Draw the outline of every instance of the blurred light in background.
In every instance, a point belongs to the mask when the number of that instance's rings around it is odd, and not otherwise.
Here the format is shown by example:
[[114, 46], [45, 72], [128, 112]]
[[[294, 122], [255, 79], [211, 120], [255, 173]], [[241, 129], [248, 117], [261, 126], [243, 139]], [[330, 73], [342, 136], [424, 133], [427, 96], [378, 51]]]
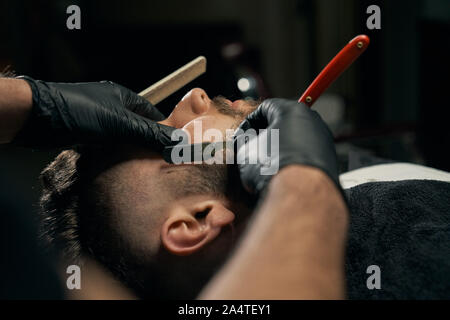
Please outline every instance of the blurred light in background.
[[240, 78], [237, 83], [237, 85], [240, 91], [245, 93], [245, 92], [249, 91], [252, 87], [252, 85], [249, 79], [244, 77], [245, 78]]

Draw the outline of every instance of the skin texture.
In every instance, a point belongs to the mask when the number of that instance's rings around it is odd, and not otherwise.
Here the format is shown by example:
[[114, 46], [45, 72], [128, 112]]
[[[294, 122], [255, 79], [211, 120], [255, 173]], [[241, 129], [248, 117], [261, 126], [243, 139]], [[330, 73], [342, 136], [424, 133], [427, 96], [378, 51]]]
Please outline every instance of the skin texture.
[[[240, 234], [247, 218], [250, 214], [250, 210], [241, 204], [232, 201], [224, 195], [227, 189], [225, 183], [227, 179], [221, 176], [226, 170], [207, 165], [168, 165], [159, 154], [143, 148], [128, 145], [118, 147], [112, 154], [109, 165], [102, 169], [95, 179], [93, 188], [101, 193], [101, 202], [110, 214], [106, 228], [114, 231], [117, 237], [111, 243], [111, 247], [119, 247], [125, 243], [126, 247], [125, 251], [132, 253], [131, 261], [139, 257], [152, 257], [154, 264], [170, 266], [175, 269], [170, 274], [190, 273], [190, 277], [175, 281], [178, 288], [194, 287], [193, 283], [200, 283], [196, 277], [205, 277], [209, 272], [189, 271], [196, 264], [212, 270], [229, 254], [234, 245], [233, 239]], [[179, 104], [164, 123], [189, 131], [195, 121], [200, 121], [204, 131], [213, 128], [223, 131], [238, 125], [246, 114], [255, 108], [243, 102], [235, 103], [236, 109], [219, 112], [218, 108], [202, 89], [193, 89]], [[207, 181], [213, 181], [214, 187], [207, 186]], [[231, 108], [231, 101], [226, 104]]]
[[[111, 213], [110, 228], [117, 231], [120, 239], [128, 239], [131, 250], [156, 254], [162, 245], [174, 254], [183, 256], [194, 252], [217, 237], [220, 232], [221, 228], [233, 222], [235, 218], [235, 209], [231, 203], [221, 195], [208, 193], [208, 188], [201, 186], [203, 182], [198, 176], [204, 171], [199, 166], [189, 165], [169, 165], [162, 159], [160, 155], [141, 148], [126, 146], [122, 146], [115, 153], [121, 155], [115, 164], [104, 170], [97, 177], [94, 182], [94, 188], [102, 193], [102, 201]], [[196, 214], [208, 211], [207, 217], [203, 219], [196, 218]]]
[[[296, 165], [284, 167], [269, 183], [269, 191], [261, 207], [256, 212], [249, 228], [233, 256], [199, 296], [201, 299], [345, 299], [344, 264], [344, 252], [348, 221], [347, 209], [335, 186], [323, 172], [314, 168]], [[241, 285], [244, 278], [246, 285]], [[301, 185], [298, 181], [304, 181]]]
[[[228, 262], [197, 298], [204, 299], [345, 299], [344, 262], [344, 253], [348, 219], [348, 213], [344, 203], [335, 186], [327, 176], [319, 170], [298, 165], [285, 167], [270, 183], [269, 192], [246, 229]], [[137, 201], [124, 201], [116, 207], [118, 212], [122, 212], [125, 204], [132, 205], [124, 211], [141, 216], [131, 219], [141, 221], [142, 231], [134, 232], [138, 237], [135, 243], [152, 245], [144, 251], [156, 253], [160, 245], [173, 256], [189, 256], [208, 249], [207, 243], [218, 243], [225, 234], [226, 226], [232, 223], [242, 212], [225, 199], [214, 195], [180, 195], [169, 199], [160, 186], [183, 181], [183, 174], [190, 170], [189, 166], [172, 166], [164, 164], [157, 154], [152, 157], [144, 155], [149, 151], [143, 151], [143, 155], [137, 159], [126, 161], [112, 169], [110, 181], [119, 176], [123, 199], [135, 199], [138, 195]], [[235, 126], [235, 118], [218, 114], [203, 90], [196, 89], [183, 99], [165, 123], [189, 130], [194, 121], [206, 119], [203, 130], [213, 127], [223, 130]], [[151, 208], [140, 210], [141, 206], [157, 203], [164, 215], [150, 223], [144, 221], [151, 218], [146, 214]], [[206, 255], [217, 256], [228, 254], [226, 246], [215, 246]], [[122, 225], [121, 229], [126, 234], [135, 230], [132, 223], [128, 229]], [[204, 219], [196, 217], [206, 209], [210, 209]], [[159, 228], [159, 234], [144, 232], [153, 228]], [[243, 287], [242, 279], [247, 279]], [[137, 154], [135, 149], [130, 154]], [[141, 203], [137, 208], [134, 203]]]
[[[87, 258], [80, 271], [82, 275], [80, 282], [81, 290], [66, 290], [66, 295], [68, 299], [73, 300], [136, 300], [137, 298], [131, 291], [126, 288], [110, 274], [110, 272], [97, 263], [95, 260]], [[64, 272], [61, 273], [61, 279], [66, 279], [68, 275]], [[63, 264], [61, 268], [63, 271], [68, 264]]]
[[[241, 244], [226, 265], [201, 294], [199, 299], [345, 299], [344, 268], [344, 253], [348, 219], [348, 213], [344, 203], [336, 188], [329, 178], [319, 170], [302, 166], [289, 166], [281, 171], [270, 184], [268, 195], [252, 221], [251, 226], [243, 236]], [[180, 255], [191, 254], [219, 235], [221, 228], [233, 221], [236, 214], [223, 200], [215, 199], [217, 206], [208, 215], [210, 219], [201, 223], [195, 219], [195, 214], [201, 211], [199, 208], [192, 210], [197, 204], [205, 205], [208, 200], [195, 197], [176, 202], [168, 209], [169, 217], [162, 223], [161, 240], [168, 251]], [[233, 121], [216, 115], [204, 90], [196, 89], [188, 94], [178, 105], [165, 124], [172, 125], [188, 130], [193, 121], [206, 119], [210, 121], [204, 128], [214, 127], [223, 130], [233, 126]], [[246, 279], [246, 285], [242, 286], [241, 279]], [[183, 212], [183, 208], [192, 208]]]
[[[221, 196], [196, 189], [189, 186], [200, 186], [203, 182], [196, 177], [201, 173], [198, 165], [168, 165], [159, 154], [146, 149], [134, 146], [121, 146], [113, 155], [118, 157], [111, 166], [101, 172], [95, 180], [95, 188], [100, 190], [113, 215], [111, 228], [119, 231], [120, 238], [126, 238], [129, 233], [135, 235], [131, 244], [132, 249], [156, 253], [162, 245], [173, 254], [183, 256], [194, 253], [219, 236], [221, 229], [234, 221], [236, 216], [234, 205]], [[252, 111], [256, 107], [239, 100], [231, 109], [232, 102], [225, 99], [213, 102], [203, 89], [195, 88], [187, 93], [174, 109], [168, 118], [160, 123], [188, 131], [191, 137], [194, 137], [193, 125], [201, 123], [203, 131], [213, 128], [220, 130], [224, 136], [227, 129], [237, 127], [245, 115]], [[217, 103], [227, 104], [228, 109], [226, 113], [218, 111]], [[197, 219], [196, 215], [206, 210], [208, 213], [205, 219]], [[202, 172], [208, 171], [210, 166], [201, 167]], [[156, 229], [160, 232], [147, 232]], [[157, 211], [161, 214], [149, 214]], [[226, 190], [220, 190], [219, 194]]]
[[[255, 103], [247, 103], [241, 99], [234, 102], [224, 98], [213, 101], [202, 88], [194, 88], [185, 95], [180, 102], [176, 105], [174, 109], [167, 119], [159, 122], [159, 123], [177, 128], [181, 128], [189, 133], [192, 139], [194, 136], [194, 122], [201, 122], [203, 131], [213, 128], [221, 131], [224, 137], [227, 129], [234, 128], [242, 121], [245, 116], [255, 109]], [[218, 106], [222, 105], [226, 112], [220, 112]]]
[[[206, 299], [337, 299], [345, 297], [344, 272], [344, 251], [348, 217], [347, 209], [337, 189], [328, 177], [317, 169], [296, 165], [284, 168], [270, 181], [268, 193], [254, 214], [250, 226], [242, 235], [241, 242], [232, 256], [198, 298]], [[245, 210], [221, 196], [214, 193], [191, 192], [186, 186], [197, 186], [195, 179], [199, 172], [192, 174], [193, 167], [167, 165], [158, 154], [137, 147], [121, 146], [116, 161], [96, 177], [94, 184], [104, 191], [104, 202], [112, 207], [113, 217], [109, 221], [110, 226], [123, 238], [129, 239], [129, 249], [138, 255], [157, 255], [163, 247], [165, 255], [189, 257], [204, 250], [206, 256], [222, 255], [221, 246], [207, 246], [226, 235], [225, 231]], [[252, 110], [252, 106], [241, 102], [221, 101], [229, 107], [227, 112], [221, 112], [202, 89], [194, 89], [183, 98], [168, 118], [161, 123], [192, 132], [194, 121], [202, 121], [203, 129], [214, 128], [223, 131], [237, 126], [244, 115]], [[24, 80], [0, 79], [0, 142], [10, 142], [23, 125], [31, 108], [31, 92]], [[246, 280], [242, 287], [242, 279]]]
[[[183, 166], [169, 166], [162, 159], [160, 155], [142, 148], [123, 146], [116, 152], [123, 155], [116, 163], [97, 177], [96, 183], [99, 188], [107, 186], [104, 191], [106, 198], [112, 205], [112, 211], [121, 213], [113, 220], [121, 223], [113, 226], [124, 236], [131, 233], [139, 235], [132, 242], [138, 246], [144, 245], [153, 253], [160, 245], [161, 237], [166, 248], [175, 254], [182, 255], [193, 252], [217, 237], [222, 226], [229, 224], [234, 220], [234, 215], [230, 210], [230, 205], [217, 196], [199, 197], [191, 196], [184, 201], [182, 206], [177, 203], [176, 199], [167, 195], [167, 189], [160, 187], [169, 184], [175, 185], [180, 178], [185, 177], [190, 168]], [[178, 128], [182, 128], [194, 136], [193, 125], [201, 121], [204, 131], [210, 128], [220, 129], [225, 136], [225, 130], [237, 126], [244, 116], [255, 108], [243, 103], [231, 107], [232, 101], [223, 99], [219, 102], [230, 107], [227, 113], [221, 112], [203, 89], [195, 88], [187, 93], [168, 118], [160, 123]], [[0, 142], [10, 142], [24, 124], [31, 109], [32, 102], [30, 86], [24, 80], [10, 79], [0, 79], [0, 119], [1, 123]], [[204, 210], [206, 206], [211, 213], [202, 225], [192, 218], [200, 210]], [[167, 220], [162, 229], [165, 234], [153, 233], [145, 232], [149, 226], [153, 227], [160, 224], [163, 217]], [[179, 219], [169, 219], [168, 215], [149, 216], [149, 212], [170, 212]], [[180, 215], [180, 210], [172, 210], [169, 205], [177, 208], [192, 207], [191, 211]], [[122, 219], [121, 214], [125, 212], [129, 213], [126, 219]], [[180, 234], [187, 238], [180, 240]], [[184, 198], [185, 194], [177, 194]], [[193, 242], [194, 237], [199, 243]], [[143, 224], [135, 223], [137, 220]]]

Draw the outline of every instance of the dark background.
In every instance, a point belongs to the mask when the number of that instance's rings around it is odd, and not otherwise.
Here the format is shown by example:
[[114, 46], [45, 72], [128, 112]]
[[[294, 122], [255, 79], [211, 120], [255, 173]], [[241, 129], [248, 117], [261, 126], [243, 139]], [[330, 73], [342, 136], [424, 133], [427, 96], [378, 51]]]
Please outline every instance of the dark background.
[[[6, 68], [39, 79], [62, 82], [112, 80], [137, 91], [141, 90], [201, 54], [208, 58], [208, 72], [160, 104], [161, 108], [167, 114], [188, 89], [197, 86], [202, 87], [212, 96], [219, 94], [235, 99], [243, 96], [236, 84], [239, 77], [251, 77], [259, 82], [249, 96], [298, 98], [314, 78], [339, 50], [357, 34], [365, 33], [371, 37], [370, 47], [328, 90], [316, 106], [327, 120], [335, 133], [342, 171], [346, 171], [349, 152], [355, 152], [392, 160], [412, 162], [450, 171], [448, 100], [450, 65], [450, 0], [373, 1], [339, 0], [243, 0], [87, 1], [63, 0], [53, 1], [7, 0], [0, 3], [0, 71]], [[38, 173], [57, 153], [0, 146], [0, 170], [10, 177], [1, 176], [3, 188], [20, 190], [14, 199], [28, 205], [32, 215], [39, 193]], [[67, 30], [66, 25], [66, 7], [75, 3], [81, 7], [81, 30]], [[381, 30], [368, 30], [366, 26], [366, 9], [371, 3], [381, 6]], [[340, 110], [337, 120], [332, 117], [335, 110]]]
[[[56, 0], [52, 1], [4, 0], [0, 2], [0, 72], [9, 70], [43, 80], [64, 82], [112, 80], [138, 92], [201, 54], [208, 58], [208, 72], [157, 106], [167, 115], [187, 90], [197, 86], [205, 89], [210, 96], [221, 94], [232, 99], [244, 97], [280, 97], [298, 99], [314, 78], [341, 48], [356, 35], [364, 33], [370, 36], [371, 43], [368, 49], [327, 91], [314, 106], [329, 124], [335, 136], [341, 169], [345, 171], [355, 165], [364, 165], [364, 159], [374, 159], [411, 162], [450, 171], [448, 94], [450, 69], [450, 0], [374, 1], [360, 0], [199, 0], [129, 1]], [[0, 202], [1, 266], [2, 282], [0, 298], [61, 298], [61, 289], [49, 261], [41, 256], [35, 241], [36, 228], [29, 222], [36, 218], [36, 205], [40, 192], [39, 173], [59, 151], [27, 150], [4, 145], [0, 149]], [[81, 7], [81, 30], [67, 30], [66, 25], [66, 8], [73, 3]], [[381, 8], [381, 30], [367, 30], [367, 7], [373, 3]], [[241, 78], [253, 79], [255, 85], [250, 91], [240, 92], [236, 82]]]

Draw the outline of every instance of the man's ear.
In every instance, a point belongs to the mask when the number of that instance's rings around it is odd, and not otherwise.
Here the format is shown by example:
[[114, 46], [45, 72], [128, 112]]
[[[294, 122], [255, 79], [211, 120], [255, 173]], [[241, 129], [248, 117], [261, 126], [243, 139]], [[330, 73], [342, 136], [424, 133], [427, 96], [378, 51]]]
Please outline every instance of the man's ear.
[[234, 219], [235, 215], [219, 201], [213, 200], [207, 200], [198, 202], [193, 201], [173, 206], [169, 212], [169, 216], [162, 226], [161, 235], [161, 241], [167, 250], [176, 255], [189, 255], [204, 247], [208, 243], [217, 237], [223, 227], [231, 223]]

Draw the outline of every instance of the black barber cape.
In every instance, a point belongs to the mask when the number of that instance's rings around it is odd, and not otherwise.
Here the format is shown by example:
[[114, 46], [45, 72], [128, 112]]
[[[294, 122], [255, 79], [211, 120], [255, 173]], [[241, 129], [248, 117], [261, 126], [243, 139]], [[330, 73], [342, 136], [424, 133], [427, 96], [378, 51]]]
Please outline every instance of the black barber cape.
[[[404, 180], [395, 182], [376, 182], [362, 184], [346, 190], [351, 214], [346, 257], [346, 270], [348, 298], [353, 299], [450, 299], [450, 183], [430, 180]], [[373, 267], [368, 270], [369, 266], [377, 266], [379, 270], [379, 289], [373, 287], [374, 278], [369, 279], [375, 272]], [[372, 285], [367, 285], [368, 279]]]

